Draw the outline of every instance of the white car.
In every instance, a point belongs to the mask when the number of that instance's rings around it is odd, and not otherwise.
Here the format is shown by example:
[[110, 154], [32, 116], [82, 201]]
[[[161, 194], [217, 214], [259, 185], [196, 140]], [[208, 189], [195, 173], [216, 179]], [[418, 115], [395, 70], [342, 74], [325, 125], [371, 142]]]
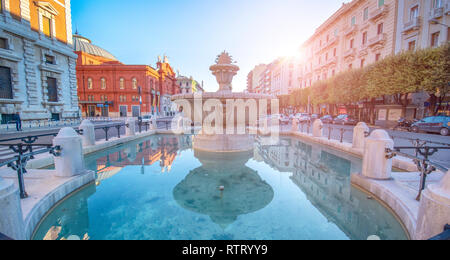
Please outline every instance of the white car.
[[306, 122], [310, 121], [310, 116], [307, 114], [298, 114], [297, 113], [296, 118], [298, 121], [299, 122]]

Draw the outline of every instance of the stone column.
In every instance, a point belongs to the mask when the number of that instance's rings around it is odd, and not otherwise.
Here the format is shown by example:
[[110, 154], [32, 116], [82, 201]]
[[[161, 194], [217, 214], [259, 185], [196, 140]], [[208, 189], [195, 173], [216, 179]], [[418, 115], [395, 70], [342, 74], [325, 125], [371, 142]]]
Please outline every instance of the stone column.
[[73, 128], [62, 128], [57, 137], [54, 138], [53, 143], [56, 146], [60, 146], [62, 150], [60, 156], [54, 158], [56, 172], [56, 176], [63, 177], [70, 177], [75, 176], [80, 174], [85, 171], [84, 162], [83, 152], [82, 145], [82, 141], [81, 137], [77, 134]]
[[415, 239], [420, 240], [426, 240], [438, 235], [444, 231], [444, 227], [446, 224], [450, 224], [450, 171], [448, 171], [440, 183], [429, 185], [425, 191], [422, 194], [418, 216], [417, 227]]
[[366, 134], [370, 133], [370, 130], [366, 123], [362, 122], [361, 122], [357, 124], [358, 125], [354, 128], [353, 135], [353, 148], [358, 149], [364, 149], [366, 140]]
[[83, 132], [82, 137], [81, 135], [83, 147], [85, 147], [94, 146], [95, 144], [96, 139], [95, 138], [95, 128], [93, 123], [89, 120], [84, 120], [79, 127]]
[[292, 127], [291, 131], [294, 132], [298, 132], [298, 120], [294, 118], [292, 122]]
[[323, 122], [319, 119], [318, 119], [314, 122], [313, 127], [313, 137], [317, 137], [319, 138], [323, 137]]
[[384, 130], [376, 130], [366, 139], [364, 151], [363, 166], [363, 170], [362, 175], [368, 178], [380, 180], [384, 180], [391, 179], [392, 164], [392, 160], [386, 157], [386, 148], [393, 149], [394, 147], [394, 141], [390, 137], [388, 133]]
[[5, 180], [0, 177], [0, 232], [13, 239], [20, 240], [25, 240], [25, 227], [23, 219], [23, 215], [21, 205], [19, 191], [18, 187], [10, 180]]
[[126, 123], [128, 126], [126, 128], [126, 136], [135, 136], [136, 134], [136, 120], [137, 119], [129, 117], [131, 118], [127, 118]]

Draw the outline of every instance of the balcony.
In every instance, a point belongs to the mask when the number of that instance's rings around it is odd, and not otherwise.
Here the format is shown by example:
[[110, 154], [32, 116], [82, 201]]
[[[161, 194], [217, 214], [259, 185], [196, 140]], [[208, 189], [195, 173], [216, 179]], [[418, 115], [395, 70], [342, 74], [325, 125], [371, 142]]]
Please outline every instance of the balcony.
[[338, 43], [339, 37], [332, 37], [327, 43], [326, 41], [324, 48], [327, 48], [334, 45], [334, 44]]
[[430, 11], [430, 19], [437, 19], [443, 17], [444, 13], [444, 7], [439, 7], [441, 8], [435, 8]]
[[421, 19], [422, 18], [418, 17], [413, 19], [409, 22], [404, 24], [403, 31], [404, 33], [415, 30], [419, 30], [421, 25]]
[[389, 10], [389, 6], [385, 4], [385, 5], [382, 6], [371, 12], [370, 11], [369, 18], [371, 21], [375, 21], [381, 17], [382, 17], [387, 14]]
[[327, 66], [328, 65], [336, 65], [337, 63], [337, 57], [332, 57], [330, 58], [326, 61]]
[[353, 57], [357, 56], [356, 55], [356, 49], [354, 48], [352, 48], [344, 52], [344, 58]]
[[386, 38], [386, 34], [382, 33], [384, 34], [380, 34], [374, 37], [369, 39], [369, 47], [371, 47], [377, 45], [382, 45], [386, 42], [387, 36]]
[[347, 27], [344, 31], [344, 35], [346, 36], [351, 35], [357, 32], [358, 28], [358, 26], [356, 25], [352, 25], [354, 26]]

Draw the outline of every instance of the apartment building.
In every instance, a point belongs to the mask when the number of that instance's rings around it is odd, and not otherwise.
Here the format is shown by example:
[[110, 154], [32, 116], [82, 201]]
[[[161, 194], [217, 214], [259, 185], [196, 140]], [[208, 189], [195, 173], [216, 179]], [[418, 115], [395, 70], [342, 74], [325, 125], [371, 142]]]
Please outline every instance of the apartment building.
[[313, 36], [308, 39], [301, 47], [305, 56], [300, 72], [299, 78], [301, 87], [309, 87], [315, 82], [329, 78], [340, 72], [350, 69], [364, 67], [387, 56], [394, 54], [396, 30], [397, 26], [396, 22], [398, 6], [398, 1], [394, 0], [356, 0], [345, 4], [316, 30]]
[[271, 71], [271, 81], [270, 94], [278, 96], [281, 95], [287, 95], [291, 93], [296, 88], [300, 87], [298, 79], [298, 63], [296, 59], [292, 57], [287, 58], [282, 58], [273, 64]]
[[450, 26], [450, 0], [398, 0], [398, 20], [396, 34], [396, 39], [395, 52], [398, 53], [407, 50], [413, 50], [431, 47], [436, 47], [446, 43], [450, 40], [449, 26]]
[[247, 89], [249, 93], [255, 93], [260, 92], [261, 86], [260, 84], [261, 78], [263, 75], [267, 67], [267, 65], [263, 64], [262, 64], [255, 66], [255, 68], [248, 74], [247, 81]]
[[1, 123], [5, 124], [11, 121], [15, 113], [20, 113], [22, 120], [29, 121], [45, 121], [49, 120], [74, 119], [80, 117], [77, 94], [76, 65], [77, 56], [73, 51], [71, 12], [70, 0], [64, 0], [56, 1], [52, 0], [44, 1], [22, 0], [0, 0], [0, 105]]

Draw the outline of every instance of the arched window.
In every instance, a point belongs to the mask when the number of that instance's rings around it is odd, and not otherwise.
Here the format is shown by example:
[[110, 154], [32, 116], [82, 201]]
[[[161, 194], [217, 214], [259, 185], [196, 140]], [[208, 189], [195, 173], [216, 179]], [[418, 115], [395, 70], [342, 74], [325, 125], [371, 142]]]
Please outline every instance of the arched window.
[[133, 89], [137, 89], [137, 80], [138, 79], [134, 78], [132, 80], [132, 87]]
[[92, 78], [88, 78], [88, 89], [93, 89], [93, 82]]
[[120, 89], [125, 89], [125, 82], [124, 78], [120, 78], [120, 82], [119, 86], [120, 84]]
[[101, 78], [101, 89], [106, 89], [106, 79], [105, 78]]

